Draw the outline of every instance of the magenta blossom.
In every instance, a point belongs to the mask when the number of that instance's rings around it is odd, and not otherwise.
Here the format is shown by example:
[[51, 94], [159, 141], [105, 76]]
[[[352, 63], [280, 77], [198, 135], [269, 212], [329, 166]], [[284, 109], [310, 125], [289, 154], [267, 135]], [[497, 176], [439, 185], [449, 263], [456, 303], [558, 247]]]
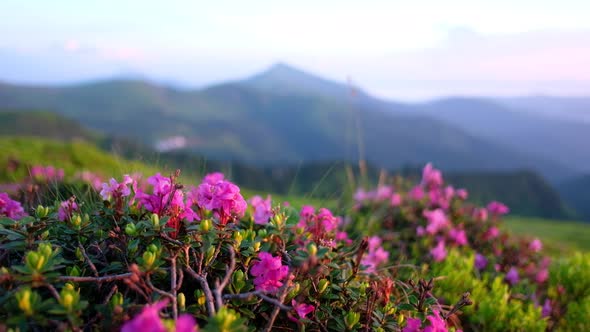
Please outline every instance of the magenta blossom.
[[487, 209], [492, 215], [499, 216], [509, 213], [509, 208], [505, 205], [501, 203], [496, 201], [492, 201], [487, 205]]
[[0, 195], [0, 216], [5, 216], [14, 220], [18, 220], [25, 216], [24, 210], [19, 202], [13, 200], [9, 197], [7, 193], [3, 192]]
[[214, 185], [218, 183], [219, 182], [224, 181], [224, 177], [223, 173], [217, 172], [212, 173], [208, 174], [204, 177], [202, 182], [207, 183], [211, 185]]
[[446, 250], [444, 241], [440, 240], [437, 245], [437, 246], [431, 249], [430, 253], [432, 257], [435, 262], [440, 262], [444, 260], [446, 258], [447, 254], [447, 250]]
[[202, 208], [212, 211], [219, 220], [221, 225], [225, 225], [230, 221], [234, 219], [243, 217], [247, 207], [247, 203], [240, 193], [239, 187], [229, 181], [223, 180], [216, 172], [205, 177], [204, 182], [198, 185], [196, 197], [198, 205]]
[[529, 247], [530, 250], [534, 252], [538, 252], [542, 250], [542, 242], [538, 239], [534, 239], [534, 240], [530, 242]]
[[269, 252], [260, 252], [258, 256], [260, 260], [251, 267], [250, 272], [254, 277], [255, 275], [254, 283], [256, 290], [266, 292], [276, 292], [283, 284], [282, 280], [286, 278], [289, 272], [289, 266], [283, 266], [280, 257], [273, 257]]
[[376, 191], [375, 194], [375, 200], [380, 201], [382, 201], [390, 199], [393, 193], [393, 189], [391, 187], [387, 186], [379, 186]]
[[467, 245], [468, 243], [466, 233], [464, 229], [456, 229], [454, 228], [449, 231], [449, 236], [456, 244], [461, 246], [463, 245]]
[[52, 166], [47, 166], [45, 167], [40, 165], [36, 165], [30, 168], [30, 177], [38, 181], [59, 181], [63, 180], [64, 176], [64, 169], [57, 169]]
[[362, 265], [366, 266], [366, 272], [371, 273], [376, 272], [377, 266], [388, 261], [389, 253], [383, 249], [381, 245], [382, 241], [378, 236], [373, 236], [368, 239], [368, 253], [362, 258], [361, 263]]
[[457, 189], [456, 191], [456, 195], [459, 199], [463, 200], [467, 200], [468, 196], [468, 192], [467, 190], [462, 188], [463, 189]]
[[551, 301], [548, 299], [546, 299], [543, 306], [542, 307], [542, 317], [547, 317], [551, 316], [552, 308]]
[[424, 191], [422, 187], [420, 186], [416, 186], [410, 190], [409, 195], [410, 199], [414, 200], [415, 201], [421, 201], [424, 196]]
[[393, 193], [391, 197], [391, 205], [394, 207], [400, 206], [402, 202], [402, 198], [400, 194], [398, 193]]
[[426, 217], [428, 221], [428, 224], [426, 228], [426, 233], [433, 235], [435, 234], [449, 225], [449, 221], [445, 213], [442, 209], [437, 209], [432, 211], [425, 210], [423, 213], [424, 217]]
[[422, 186], [429, 189], [436, 189], [442, 186], [443, 180], [441, 171], [434, 168], [430, 162], [423, 168], [422, 181]]
[[507, 274], [506, 273], [505, 279], [510, 285], [514, 285], [518, 283], [519, 281], [519, 275], [517, 270], [515, 267], [511, 267]]
[[254, 212], [253, 216], [255, 224], [266, 224], [273, 215], [271, 203], [271, 199], [270, 194], [265, 201], [260, 196], [256, 195], [250, 199], [250, 205], [254, 208]]
[[535, 279], [535, 281], [540, 284], [541, 284], [547, 281], [549, 277], [549, 273], [547, 268], [543, 268], [536, 274]]
[[291, 303], [299, 318], [304, 319], [306, 318], [306, 316], [315, 310], [315, 306], [303, 303], [297, 303], [294, 298]]
[[406, 325], [402, 330], [402, 332], [421, 332], [421, 328], [422, 322], [419, 318], [408, 318], [407, 321]]
[[475, 208], [473, 212], [473, 218], [477, 221], [485, 222], [488, 218], [488, 212], [486, 208]]
[[497, 237], [498, 237], [500, 231], [499, 230], [496, 226], [493, 226], [488, 229], [489, 230], [485, 233], [484, 237], [489, 240], [489, 239], [493, 239]]
[[79, 211], [78, 205], [77, 204], [72, 197], [68, 200], [64, 201], [60, 203], [60, 206], [58, 210], [58, 219], [61, 221], [69, 221], [72, 217], [74, 212]]
[[[142, 312], [127, 322], [122, 327], [121, 332], [134, 332], [138, 331], [147, 332], [167, 332], [168, 330], [162, 321], [159, 315], [160, 311], [167, 306], [169, 301], [167, 298], [156, 303], [144, 306]], [[198, 330], [198, 327], [194, 318], [189, 314], [184, 314], [179, 316], [175, 324], [174, 329], [177, 332], [194, 332]]]
[[130, 196], [131, 190], [128, 186], [133, 184], [133, 179], [128, 175], [123, 175], [123, 180], [120, 184], [113, 178], [110, 179], [108, 183], [102, 183], [102, 189], [100, 192], [101, 197], [105, 200], [112, 198], [125, 197]]
[[479, 253], [476, 253], [475, 256], [474, 264], [477, 269], [479, 270], [483, 270], [487, 266], [488, 262], [487, 258]]
[[448, 331], [447, 327], [446, 322], [440, 315], [439, 311], [437, 310], [433, 310], [433, 314], [426, 317], [426, 318], [430, 323], [430, 325], [424, 328], [422, 332], [446, 332]]

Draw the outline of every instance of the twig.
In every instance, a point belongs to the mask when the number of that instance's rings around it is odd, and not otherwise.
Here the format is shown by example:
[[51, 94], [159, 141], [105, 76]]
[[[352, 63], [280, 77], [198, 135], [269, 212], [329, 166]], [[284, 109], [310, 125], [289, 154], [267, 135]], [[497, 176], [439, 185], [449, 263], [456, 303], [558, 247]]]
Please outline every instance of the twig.
[[291, 307], [286, 305], [282, 303], [278, 300], [274, 298], [268, 296], [262, 292], [258, 291], [254, 291], [250, 292], [237, 294], [226, 294], [222, 297], [225, 299], [248, 299], [254, 296], [258, 297], [263, 300], [272, 304], [273, 304], [283, 310], [287, 311], [292, 309]]
[[52, 284], [46, 283], [45, 286], [49, 289], [51, 293], [58, 302], [59, 302], [60, 298], [60, 296], [56, 289], [55, 288]]
[[182, 286], [184, 277], [184, 273], [182, 269], [178, 269], [177, 271], [178, 275], [178, 279], [177, 284], [176, 291], [179, 291]]
[[202, 275], [197, 274], [190, 266], [185, 266], [185, 270], [196, 280], [198, 281], [205, 295], [207, 309], [210, 317], [214, 316], [216, 312], [213, 297], [213, 295], [209, 286], [206, 279], [206, 273]]
[[465, 292], [462, 296], [460, 300], [452, 307], [450, 311], [443, 315], [443, 317], [445, 320], [453, 314], [462, 308], [462, 307], [472, 305], [473, 303], [470, 298], [469, 299], [470, 294], [469, 292]]
[[114, 275], [110, 275], [99, 277], [86, 277], [66, 276], [62, 276], [58, 277], [59, 282], [60, 281], [67, 282], [71, 281], [72, 282], [107, 282], [126, 279], [132, 276], [134, 274], [132, 273], [123, 273], [125, 274]]
[[100, 276], [96, 267], [90, 259], [80, 241], [78, 241], [78, 244], [82, 254], [96, 277]]
[[118, 289], [118, 286], [115, 284], [112, 288], [110, 292], [107, 295], [104, 301], [103, 300], [103, 304], [107, 304], [111, 298]]
[[230, 263], [225, 275], [221, 282], [216, 281], [215, 289], [213, 291], [214, 297], [215, 295], [216, 305], [218, 310], [222, 308], [223, 304], [223, 299], [222, 295], [223, 291], [229, 282], [236, 265], [235, 252], [232, 246], [229, 246], [228, 248], [230, 256]]
[[174, 296], [170, 293], [162, 290], [156, 287], [152, 284], [150, 275], [148, 272], [146, 275], [146, 282], [150, 289], [163, 296], [165, 296], [171, 299], [174, 299]]
[[[269, 332], [271, 332], [275, 321], [281, 309], [278, 305], [275, 305], [268, 322], [266, 327], [265, 327], [264, 331]], [[280, 296], [279, 294], [278, 301], [279, 303], [283, 303], [287, 295], [288, 291], [289, 280], [291, 280], [291, 275], [289, 275], [286, 280], [285, 282], [279, 291]]]
[[177, 240], [171, 238], [165, 233], [164, 232], [160, 232], [159, 236], [163, 239], [169, 242], [179, 246], [183, 246], [183, 243]]
[[178, 316], [177, 297], [177, 292], [178, 288], [177, 283], [177, 272], [176, 268], [177, 254], [176, 252], [171, 258], [171, 285], [170, 287], [172, 296], [173, 318], [175, 320], [176, 320]]

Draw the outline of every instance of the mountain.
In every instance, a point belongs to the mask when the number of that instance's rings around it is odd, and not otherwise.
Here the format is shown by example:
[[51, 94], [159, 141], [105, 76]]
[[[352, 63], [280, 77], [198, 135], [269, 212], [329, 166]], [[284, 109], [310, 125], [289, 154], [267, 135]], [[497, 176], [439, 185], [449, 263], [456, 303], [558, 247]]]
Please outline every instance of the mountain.
[[492, 99], [480, 98], [446, 98], [419, 105], [419, 113], [435, 118], [462, 129], [468, 133], [496, 142], [517, 151], [522, 151], [545, 159], [558, 161], [579, 173], [590, 172], [590, 123], [561, 119], [510, 108]]
[[531, 114], [548, 116], [556, 119], [567, 120], [578, 122], [581, 121], [590, 124], [590, 97], [566, 97], [544, 96], [528, 96], [524, 97], [502, 98], [495, 98], [497, 102], [514, 109], [525, 111]]
[[557, 189], [562, 198], [576, 211], [578, 218], [585, 220], [590, 221], [590, 174], [585, 174], [565, 181], [557, 186]]
[[28, 110], [30, 111], [12, 110], [6, 110], [0, 109], [0, 135], [5, 136], [24, 136], [50, 138], [61, 140], [72, 140], [76, 139], [89, 140], [96, 138], [96, 133], [88, 130], [82, 126], [77, 122], [54, 113], [46, 111]]
[[41, 87], [0, 84], [0, 108], [39, 108], [51, 110], [67, 116], [93, 129], [117, 136], [126, 136], [150, 145], [171, 136], [182, 136], [186, 138], [187, 150], [214, 159], [236, 160], [254, 165], [269, 165], [281, 163], [317, 162], [337, 160], [354, 161], [359, 160], [359, 151], [365, 159], [378, 167], [393, 169], [406, 165], [421, 165], [429, 161], [445, 170], [502, 170], [535, 169], [547, 177], [561, 179], [572, 174], [571, 170], [555, 162], [512, 148], [435, 118], [430, 115], [409, 111], [417, 106], [378, 100], [359, 90], [353, 93], [348, 86], [322, 79], [285, 65], [277, 65], [267, 71], [244, 80], [222, 84], [199, 90], [186, 91], [137, 80], [115, 80], [56, 87]]

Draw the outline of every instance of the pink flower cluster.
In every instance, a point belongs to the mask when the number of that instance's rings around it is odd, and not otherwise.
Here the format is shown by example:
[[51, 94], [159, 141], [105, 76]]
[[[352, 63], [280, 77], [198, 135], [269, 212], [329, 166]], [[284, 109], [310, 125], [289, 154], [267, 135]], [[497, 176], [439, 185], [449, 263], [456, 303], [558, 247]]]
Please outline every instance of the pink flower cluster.
[[356, 191], [353, 197], [358, 207], [366, 204], [372, 202], [379, 203], [384, 201], [388, 201], [392, 204], [390, 205], [395, 207], [401, 205], [401, 194], [394, 192], [393, 188], [389, 186], [383, 186], [383, 185], [372, 191], [365, 191], [364, 189], [360, 188]]
[[[437, 310], [433, 310], [433, 314], [427, 316], [426, 318], [430, 324], [422, 328], [422, 321], [418, 318], [408, 318], [406, 325], [402, 330], [402, 332], [447, 332], [448, 328], [445, 320], [440, 316], [440, 312]], [[461, 330], [457, 330], [456, 332], [461, 332]]]
[[79, 210], [79, 208], [73, 197], [69, 199], [60, 203], [60, 206], [58, 210], [58, 219], [61, 221], [69, 221], [72, 217], [74, 212], [80, 211]]
[[312, 305], [307, 304], [303, 303], [298, 303], [294, 298], [291, 303], [293, 307], [300, 319], [305, 319], [307, 315], [314, 311], [316, 308]]
[[108, 183], [102, 183], [102, 189], [100, 192], [101, 197], [105, 200], [109, 200], [111, 198], [115, 198], [115, 199], [128, 196], [131, 194], [131, 190], [128, 185], [133, 185], [134, 181], [129, 175], [124, 175], [121, 183], [117, 182], [114, 178], [111, 178]]
[[243, 217], [248, 205], [241, 194], [238, 186], [228, 181], [224, 180], [223, 174], [219, 173], [213, 173], [206, 176], [203, 181], [196, 190], [196, 201], [200, 207], [213, 212], [219, 221], [220, 225], [225, 225], [234, 219]]
[[341, 218], [333, 216], [332, 212], [325, 208], [320, 208], [316, 214], [314, 207], [310, 206], [303, 206], [300, 212], [300, 219], [297, 226], [312, 234], [313, 241], [319, 244], [331, 247], [336, 246], [334, 239], [345, 242], [349, 241], [347, 234], [344, 232], [338, 232], [338, 228], [342, 221]]
[[368, 239], [368, 250], [367, 254], [363, 257], [360, 264], [366, 266], [366, 272], [371, 273], [375, 273], [379, 264], [386, 263], [389, 257], [389, 252], [385, 251], [381, 246], [382, 240], [377, 236], [373, 236]]
[[259, 260], [251, 267], [250, 272], [255, 278], [254, 282], [256, 290], [270, 293], [275, 292], [283, 285], [282, 280], [286, 278], [289, 272], [289, 267], [282, 265], [281, 256], [273, 257], [269, 252], [260, 252], [258, 256]]
[[31, 167], [30, 172], [30, 177], [37, 181], [43, 181], [47, 182], [52, 181], [62, 181], [64, 177], [64, 169], [58, 169], [52, 166], [46, 166], [36, 165]]
[[0, 195], [0, 216], [5, 216], [12, 219], [16, 220], [20, 219], [26, 215], [23, 208], [20, 203], [11, 199], [7, 193], [3, 192]]
[[265, 199], [261, 199], [263, 198], [257, 195], [250, 199], [250, 204], [254, 210], [253, 217], [255, 224], [266, 224], [273, 215], [270, 195]]
[[102, 187], [103, 182], [102, 178], [98, 175], [92, 172], [88, 171], [82, 171], [75, 174], [74, 178], [87, 183], [92, 186], [95, 190], [100, 191]]
[[[121, 332], [135, 332], [140, 331], [161, 332], [165, 332], [169, 331], [160, 317], [160, 311], [168, 305], [169, 300], [165, 299], [156, 303], [144, 306], [142, 312], [127, 322], [122, 327]], [[174, 331], [179, 332], [194, 332], [198, 331], [198, 326], [192, 315], [188, 314], [182, 314], [177, 319], [174, 326]]]

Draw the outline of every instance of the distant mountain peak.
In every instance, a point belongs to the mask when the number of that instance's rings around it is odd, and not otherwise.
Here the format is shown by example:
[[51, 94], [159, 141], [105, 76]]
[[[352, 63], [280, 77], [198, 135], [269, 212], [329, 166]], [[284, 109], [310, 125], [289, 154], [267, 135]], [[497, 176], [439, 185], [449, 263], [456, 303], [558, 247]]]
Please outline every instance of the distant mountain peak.
[[345, 84], [320, 77], [307, 71], [282, 62], [277, 62], [269, 67], [265, 70], [243, 81], [244, 84], [257, 89], [282, 94], [308, 94], [321, 95], [342, 98], [346, 96], [350, 91], [350, 87]]

